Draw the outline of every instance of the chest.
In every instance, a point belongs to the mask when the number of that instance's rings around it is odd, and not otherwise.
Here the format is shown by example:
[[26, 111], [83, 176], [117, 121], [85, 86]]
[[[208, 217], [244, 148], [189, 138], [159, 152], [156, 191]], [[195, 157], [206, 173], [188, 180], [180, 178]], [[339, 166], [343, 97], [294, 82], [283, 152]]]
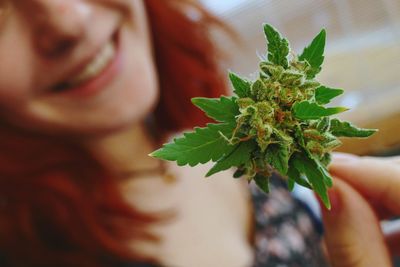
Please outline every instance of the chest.
[[160, 243], [143, 243], [134, 245], [150, 254], [154, 254], [167, 266], [176, 266], [209, 267], [218, 266], [243, 267], [251, 265], [253, 255], [249, 239], [251, 220], [251, 207], [246, 185], [237, 180], [232, 179], [231, 173], [227, 172], [215, 175], [211, 178], [203, 178], [208, 166], [201, 166], [194, 168], [182, 168], [176, 169], [171, 165], [171, 170], [177, 177], [177, 181], [172, 184], [165, 183], [160, 179], [155, 178], [136, 182], [126, 186], [126, 193], [128, 200], [141, 209], [152, 212], [161, 212], [166, 211], [172, 213], [171, 217], [167, 222], [151, 226], [151, 231], [162, 238]]

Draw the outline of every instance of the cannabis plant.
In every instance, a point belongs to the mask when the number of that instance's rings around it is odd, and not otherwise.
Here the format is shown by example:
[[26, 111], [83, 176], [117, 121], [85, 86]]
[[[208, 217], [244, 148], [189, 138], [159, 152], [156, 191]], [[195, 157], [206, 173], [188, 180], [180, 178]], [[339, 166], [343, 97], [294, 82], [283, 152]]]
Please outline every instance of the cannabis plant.
[[205, 112], [207, 116], [218, 122], [209, 124], [203, 128], [195, 127], [193, 132], [184, 133], [182, 137], [177, 138], [150, 154], [153, 157], [177, 162], [179, 166], [188, 165], [192, 166], [210, 161], [216, 162], [205, 176], [209, 176], [232, 167], [237, 168], [233, 175], [235, 179], [244, 176], [250, 181], [254, 181], [265, 193], [269, 191], [268, 180], [273, 172], [278, 172], [287, 182], [289, 189], [293, 189], [295, 183], [314, 190], [319, 196], [326, 207], [330, 207], [327, 189], [332, 186], [332, 179], [327, 169], [331, 159], [330, 152], [342, 144], [338, 137], [368, 137], [377, 131], [373, 129], [360, 129], [348, 122], [342, 121], [330, 116], [346, 111], [345, 107], [325, 107], [332, 99], [342, 94], [343, 90], [329, 87], [321, 84], [314, 78], [321, 71], [326, 35], [323, 29], [304, 50], [299, 56], [292, 53], [287, 39], [283, 38], [279, 32], [270, 25], [264, 24], [264, 30], [268, 45], [266, 57], [260, 62], [258, 79], [250, 81], [230, 72], [229, 77], [233, 87], [234, 96], [215, 98], [207, 98], [197, 97], [192, 99], [192, 103]]

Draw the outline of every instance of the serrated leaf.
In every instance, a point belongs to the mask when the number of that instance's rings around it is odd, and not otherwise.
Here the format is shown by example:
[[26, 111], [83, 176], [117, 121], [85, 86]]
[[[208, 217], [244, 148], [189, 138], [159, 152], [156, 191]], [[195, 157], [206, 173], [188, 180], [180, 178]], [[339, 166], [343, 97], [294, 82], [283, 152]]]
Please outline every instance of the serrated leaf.
[[236, 97], [228, 97], [222, 96], [219, 98], [212, 98], [196, 97], [191, 99], [192, 103], [205, 112], [207, 116], [217, 121], [222, 122], [229, 122], [236, 121], [235, 116], [239, 114], [239, 108], [236, 102]]
[[285, 145], [282, 145], [275, 144], [268, 146], [267, 152], [265, 157], [267, 162], [282, 175], [284, 176], [287, 174], [289, 163], [288, 164], [289, 158], [289, 146]]
[[326, 108], [315, 103], [312, 103], [308, 101], [303, 101], [299, 103], [296, 103], [293, 107], [293, 109], [295, 117], [301, 120], [305, 120], [318, 119], [324, 117], [329, 116], [347, 111], [348, 109], [344, 107], [338, 107]]
[[273, 63], [281, 66], [285, 68], [289, 67], [288, 66], [288, 56], [290, 51], [289, 44], [288, 40], [282, 37], [280, 33], [274, 28], [270, 25], [268, 24], [264, 24], [264, 31], [266, 38], [268, 42], [268, 60]]
[[236, 167], [241, 165], [249, 161], [251, 157], [251, 153], [256, 147], [256, 143], [253, 141], [248, 141], [246, 142], [242, 142], [238, 144], [227, 154], [217, 161], [217, 162], [209, 171], [206, 175], [206, 177], [208, 177], [218, 172], [229, 169], [230, 168], [236, 166]]
[[312, 186], [313, 190], [318, 194], [324, 204], [326, 208], [330, 209], [330, 203], [325, 182], [324, 174], [313, 160], [303, 155], [299, 154], [295, 154], [293, 157], [293, 166], [297, 169], [299, 173], [305, 175]]
[[264, 192], [267, 193], [269, 193], [269, 177], [263, 176], [265, 175], [257, 174], [256, 174], [253, 179], [258, 187]]
[[302, 53], [299, 57], [299, 60], [302, 61], [306, 60], [310, 65], [311, 67], [309, 71], [307, 73], [307, 78], [311, 79], [315, 77], [321, 70], [321, 67], [324, 60], [324, 55], [323, 57], [324, 52], [326, 37], [326, 33], [325, 29], [322, 29], [320, 33], [314, 38], [310, 45], [305, 48]]
[[233, 91], [237, 96], [242, 98], [250, 96], [251, 82], [238, 76], [238, 75], [232, 72], [229, 72], [229, 78], [231, 82], [234, 89]]
[[314, 158], [310, 159], [313, 160], [317, 166], [317, 168], [320, 172], [321, 173], [324, 180], [325, 185], [329, 188], [333, 186], [333, 180], [331, 176], [324, 165], [322, 164], [320, 160]]
[[372, 135], [378, 131], [377, 129], [367, 129], [359, 128], [355, 126], [349, 122], [343, 121], [341, 121], [337, 119], [333, 119], [332, 121], [331, 119], [331, 125], [330, 130], [332, 134], [338, 137], [358, 137], [363, 138], [368, 137]]
[[325, 86], [321, 86], [317, 88], [315, 92], [315, 98], [317, 103], [320, 104], [328, 104], [334, 98], [342, 94], [343, 94], [344, 90], [342, 89], [330, 88]]
[[223, 137], [221, 133], [227, 136], [232, 133], [233, 129], [235, 128], [235, 124], [231, 123], [224, 123], [222, 124], [207, 124], [207, 127], [201, 128], [196, 127], [193, 132], [184, 133], [183, 137], [176, 138], [171, 142], [163, 145], [163, 147], [151, 153], [150, 156], [171, 161], [176, 161], [179, 166], [187, 165], [194, 166], [200, 163], [205, 163], [211, 160], [215, 161], [221, 158], [225, 154], [231, 151], [232, 147]]

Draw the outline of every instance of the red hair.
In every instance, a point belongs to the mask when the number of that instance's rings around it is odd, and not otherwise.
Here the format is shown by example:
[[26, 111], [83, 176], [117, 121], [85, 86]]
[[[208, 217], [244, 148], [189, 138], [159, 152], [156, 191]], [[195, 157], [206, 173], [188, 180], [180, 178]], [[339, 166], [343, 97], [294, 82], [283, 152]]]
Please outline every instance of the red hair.
[[[72, 139], [36, 134], [18, 128], [1, 120], [0, 125], [0, 254], [4, 255], [14, 266], [56, 266], [97, 267], [121, 261], [145, 260], [143, 256], [131, 251], [127, 244], [129, 241], [141, 238], [151, 238], [142, 228], [156, 217], [137, 211], [125, 201], [118, 186], [119, 178], [114, 176], [91, 155]], [[155, 114], [155, 119], [158, 129], [165, 133], [203, 124], [209, 120], [190, 103], [190, 98], [195, 96], [216, 97], [226, 93], [224, 79], [219, 71], [217, 60], [217, 51], [210, 40], [209, 29], [220, 23], [196, 4], [188, 1], [164, 0], [145, 0], [148, 13], [160, 83], [161, 95]], [[189, 7], [200, 15], [194, 19], [185, 14]]]

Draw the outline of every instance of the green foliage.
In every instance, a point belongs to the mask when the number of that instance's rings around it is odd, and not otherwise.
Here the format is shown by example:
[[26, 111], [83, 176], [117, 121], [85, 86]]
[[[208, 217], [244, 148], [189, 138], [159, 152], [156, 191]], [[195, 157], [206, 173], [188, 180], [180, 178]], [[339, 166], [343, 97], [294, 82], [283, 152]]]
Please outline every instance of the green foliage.
[[334, 98], [342, 94], [343, 94], [344, 90], [342, 89], [338, 89], [330, 88], [325, 86], [321, 86], [317, 88], [315, 94], [315, 99], [318, 104], [328, 104]]
[[281, 175], [285, 176], [287, 173], [289, 166], [288, 161], [289, 163], [289, 146], [287, 145], [280, 145], [274, 144], [269, 146], [266, 155], [266, 160], [270, 165], [272, 167], [278, 171]]
[[237, 168], [232, 177], [238, 178], [244, 176], [249, 181], [253, 181], [265, 192], [269, 191], [269, 178], [274, 170], [287, 179], [289, 189], [293, 189], [295, 183], [313, 190], [317, 193], [326, 207], [330, 207], [327, 191], [332, 185], [332, 179], [327, 169], [330, 159], [330, 152], [342, 143], [337, 137], [368, 137], [377, 131], [373, 129], [360, 129], [348, 122], [345, 122], [329, 117], [347, 110], [342, 107], [325, 107], [332, 99], [342, 94], [344, 90], [331, 88], [320, 84], [314, 77], [320, 72], [323, 61], [326, 33], [322, 30], [300, 56], [289, 56], [289, 43], [276, 29], [265, 23], [264, 30], [268, 43], [267, 59], [259, 63], [260, 75], [252, 82], [230, 72], [229, 77], [236, 95], [231, 97], [209, 98], [196, 97], [192, 99], [193, 104], [205, 112], [207, 116], [217, 121], [217, 124], [209, 124], [204, 128], [195, 128], [193, 132], [185, 133], [151, 154], [154, 157], [167, 160], [177, 161], [178, 165], [194, 165], [211, 161], [216, 162], [205, 176], [209, 176], [232, 167]]
[[283, 38], [279, 32], [269, 24], [264, 24], [264, 31], [266, 38], [268, 42], [268, 60], [273, 63], [277, 65], [279, 65], [285, 68], [289, 67], [288, 66], [288, 61], [287, 57], [288, 57], [290, 51], [289, 47], [289, 43], [287, 39]]
[[226, 97], [222, 96], [219, 98], [206, 98], [200, 97], [192, 98], [192, 103], [205, 112], [207, 116], [217, 121], [222, 122], [234, 122], [236, 117], [239, 113], [239, 108], [236, 102], [236, 98], [232, 97]]
[[258, 173], [253, 178], [258, 187], [264, 192], [267, 193], [269, 193], [269, 177]]
[[226, 141], [223, 135], [229, 135], [234, 130], [234, 124], [225, 123], [223, 124], [209, 124], [204, 128], [198, 128], [196, 127], [194, 132], [184, 133], [183, 137], [176, 138], [170, 143], [166, 144], [161, 148], [151, 153], [150, 156], [166, 160], [177, 161], [179, 166], [187, 165], [194, 166], [200, 163], [205, 163], [211, 160], [216, 161], [224, 155], [232, 150], [232, 145]]
[[309, 46], [307, 46], [299, 57], [300, 62], [301, 61], [307, 61], [307, 62], [310, 66], [310, 67], [306, 72], [309, 79], [313, 78], [321, 71], [321, 67], [324, 60], [324, 52], [326, 37], [326, 32], [323, 28], [320, 33], [315, 37]]
[[250, 92], [251, 84], [252, 83], [240, 77], [234, 73], [233, 72], [229, 72], [229, 78], [231, 82], [234, 89], [233, 92], [239, 97], [248, 97]]
[[248, 141], [246, 142], [242, 142], [236, 145], [235, 146], [230, 153], [227, 154], [218, 160], [216, 163], [209, 171], [206, 175], [206, 177], [208, 177], [218, 172], [228, 169], [232, 167], [237, 167], [248, 162], [251, 158], [251, 153], [255, 148], [256, 150], [256, 143], [253, 141]]
[[326, 181], [331, 181], [331, 178], [327, 172], [313, 160], [304, 155], [295, 154], [293, 160], [293, 165], [296, 170], [301, 174], [306, 176], [308, 181], [311, 185], [313, 189], [319, 195], [325, 206], [329, 209], [330, 207], [330, 203], [329, 198], [327, 192], [328, 185], [331, 185]]
[[368, 137], [372, 135], [376, 132], [377, 132], [377, 129], [367, 129], [359, 128], [355, 126], [349, 122], [343, 122], [337, 119], [333, 119], [331, 122], [331, 126], [330, 127], [332, 134], [338, 137], [358, 137], [363, 138]]
[[303, 101], [299, 103], [297, 103], [293, 106], [293, 110], [295, 117], [301, 120], [313, 120], [322, 118], [328, 116], [334, 115], [349, 110], [346, 108], [342, 107], [326, 108], [315, 103], [311, 103], [310, 101]]

